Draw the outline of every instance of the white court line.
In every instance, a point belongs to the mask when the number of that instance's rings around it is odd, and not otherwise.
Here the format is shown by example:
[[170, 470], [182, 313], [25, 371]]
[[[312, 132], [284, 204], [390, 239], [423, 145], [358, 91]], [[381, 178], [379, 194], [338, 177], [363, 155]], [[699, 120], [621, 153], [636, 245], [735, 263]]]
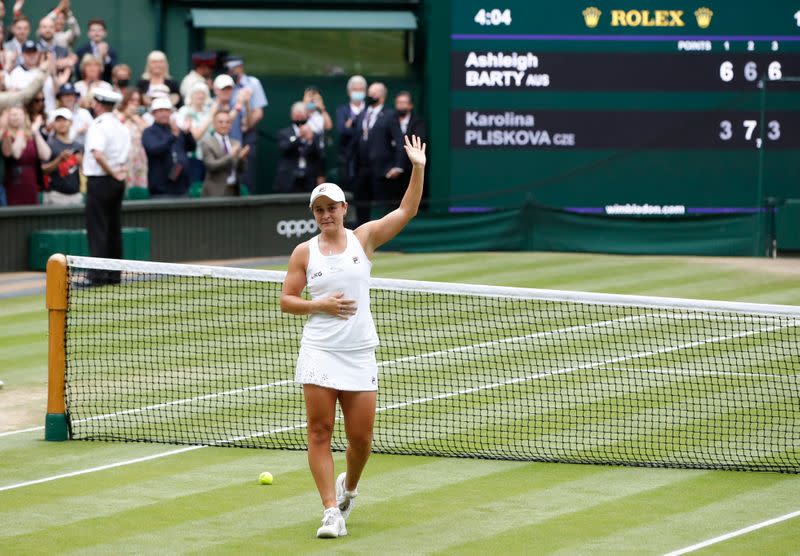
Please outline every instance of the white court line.
[[0, 437], [10, 436], [12, 435], [36, 431], [45, 429], [43, 425], [29, 428], [17, 430], [8, 431], [0, 433]]
[[667, 553], [665, 556], [678, 556], [696, 551], [723, 541], [743, 535], [759, 529], [767, 527], [796, 517], [800, 516], [800, 511], [796, 511], [771, 519], [734, 531], [724, 534], [702, 542]]
[[189, 446], [182, 448], [168, 451], [155, 454], [148, 456], [113, 463], [91, 468], [75, 471], [53, 476], [24, 482], [0, 487], [0, 492], [43, 483], [90, 473], [128, 465], [141, 462], [148, 461], [195, 450], [205, 447], [206, 446]]
[[187, 404], [196, 401], [201, 401], [248, 391], [252, 391], [266, 389], [271, 387], [284, 385], [294, 383], [294, 380], [284, 380], [275, 382], [253, 386], [245, 387], [227, 391], [208, 394], [187, 398], [131, 409], [100, 415], [93, 416], [75, 420], [74, 423], [79, 423], [96, 420], [102, 420], [118, 416], [142, 412], [171, 406]]
[[[632, 359], [638, 359], [652, 355], [660, 354], [741, 337], [749, 336], [765, 332], [769, 332], [782, 327], [768, 327], [760, 330], [706, 339], [652, 351], [641, 352], [627, 356], [617, 357], [604, 361], [550, 371], [481, 386], [393, 404], [376, 408], [376, 413], [470, 393], [561, 374], [615, 363]], [[257, 437], [305, 428], [308, 423], [304, 422], [299, 424], [242, 436], [235, 437], [213, 443], [209, 445], [191, 446], [145, 457], [115, 463], [93, 468], [0, 487], [0, 492], [74, 476], [132, 464], [199, 449], [209, 446], [217, 446]]]
[[649, 374], [658, 374], [682, 376], [721, 376], [744, 377], [756, 379], [763, 378], [772, 378], [782, 380], [786, 380], [794, 382], [800, 379], [797, 375], [782, 375], [767, 373], [756, 373], [736, 371], [711, 371], [695, 369], [661, 368], [663, 369], [649, 368], [638, 368], [614, 367], [608, 370], [627, 372], [635, 372]]

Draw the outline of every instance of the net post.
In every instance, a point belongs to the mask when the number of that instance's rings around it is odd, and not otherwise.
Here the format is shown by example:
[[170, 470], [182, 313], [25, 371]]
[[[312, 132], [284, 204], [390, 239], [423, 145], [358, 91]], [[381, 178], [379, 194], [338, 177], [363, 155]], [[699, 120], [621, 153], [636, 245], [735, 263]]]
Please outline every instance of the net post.
[[65, 342], [67, 299], [67, 258], [62, 254], [54, 254], [49, 258], [46, 268], [46, 305], [48, 312], [48, 392], [47, 410], [45, 426], [45, 440], [54, 441], [62, 441], [69, 439], [69, 430], [65, 400], [65, 377], [66, 363]]

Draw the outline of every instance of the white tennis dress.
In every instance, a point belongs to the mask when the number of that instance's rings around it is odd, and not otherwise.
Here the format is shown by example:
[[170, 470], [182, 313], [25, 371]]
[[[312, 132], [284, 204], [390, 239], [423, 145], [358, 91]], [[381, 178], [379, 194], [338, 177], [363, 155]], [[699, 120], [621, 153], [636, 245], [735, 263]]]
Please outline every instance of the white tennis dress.
[[378, 338], [370, 308], [369, 283], [372, 264], [366, 255], [358, 239], [351, 230], [346, 229], [347, 246], [342, 253], [326, 256], [319, 251], [319, 235], [309, 240], [309, 257], [307, 269], [307, 284], [312, 300], [329, 296], [339, 292], [344, 293], [344, 298], [356, 300], [356, 313], [347, 320], [321, 313], [310, 314], [304, 328], [297, 363], [295, 381], [305, 384], [313, 384], [338, 390], [355, 391], [375, 391], [378, 386], [377, 364], [375, 354]]

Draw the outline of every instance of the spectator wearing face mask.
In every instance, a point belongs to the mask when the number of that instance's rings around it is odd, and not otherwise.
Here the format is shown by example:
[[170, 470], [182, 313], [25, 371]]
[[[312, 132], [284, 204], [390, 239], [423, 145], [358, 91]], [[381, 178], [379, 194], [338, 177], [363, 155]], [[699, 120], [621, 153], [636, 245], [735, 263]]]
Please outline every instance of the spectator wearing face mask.
[[375, 82], [368, 87], [366, 100], [367, 108], [361, 113], [354, 124], [359, 133], [358, 140], [354, 141], [351, 147], [355, 161], [356, 174], [354, 188], [359, 203], [356, 210], [359, 225], [370, 220], [372, 205], [376, 204], [378, 209], [383, 211], [401, 197], [401, 184], [398, 180], [403, 173], [404, 141], [397, 117], [393, 109], [385, 106], [387, 88], [383, 83]]
[[111, 74], [111, 83], [114, 91], [118, 92], [119, 94], [124, 95], [129, 89], [134, 88], [134, 84], [131, 83], [132, 75], [132, 69], [126, 64], [118, 64], [113, 67]]
[[297, 102], [292, 105], [290, 113], [292, 125], [279, 131], [278, 136], [278, 142], [280, 157], [273, 186], [273, 191], [283, 193], [298, 192], [310, 192], [317, 184], [317, 174], [315, 170], [319, 165], [321, 158], [322, 136], [314, 131], [309, 122], [309, 116], [306, 102]]
[[355, 119], [364, 111], [367, 84], [366, 79], [360, 75], [354, 75], [347, 82], [348, 103], [341, 105], [336, 109], [336, 131], [338, 138], [337, 154], [338, 172], [338, 183], [342, 189], [346, 190], [350, 189], [355, 171], [352, 164], [352, 158], [349, 154], [351, 143], [357, 135], [357, 131], [354, 127]]
[[314, 170], [316, 177], [316, 184], [324, 183], [326, 181], [325, 160], [324, 161], [325, 134], [333, 128], [333, 123], [331, 118], [327, 111], [323, 98], [319, 90], [314, 86], [310, 86], [305, 89], [303, 97], [303, 102], [305, 103], [308, 115], [308, 125], [314, 133], [320, 137], [322, 142], [321, 147], [322, 149], [320, 158], [315, 164]]
[[[428, 137], [426, 123], [414, 108], [413, 100], [410, 91], [399, 91], [395, 96], [394, 104], [395, 110], [401, 130], [404, 136], [410, 138], [413, 136], [419, 137], [422, 143], [428, 143]], [[398, 194], [402, 195], [405, 191], [409, 184], [412, 167], [407, 157], [402, 159], [403, 163], [403, 172], [398, 178], [399, 189]], [[426, 165], [426, 173], [429, 167]], [[422, 196], [426, 196], [425, 190]]]
[[314, 86], [310, 86], [305, 89], [303, 96], [303, 101], [306, 105], [308, 113], [308, 123], [314, 133], [323, 134], [333, 128], [333, 123], [330, 116], [327, 111], [323, 98], [319, 90]]

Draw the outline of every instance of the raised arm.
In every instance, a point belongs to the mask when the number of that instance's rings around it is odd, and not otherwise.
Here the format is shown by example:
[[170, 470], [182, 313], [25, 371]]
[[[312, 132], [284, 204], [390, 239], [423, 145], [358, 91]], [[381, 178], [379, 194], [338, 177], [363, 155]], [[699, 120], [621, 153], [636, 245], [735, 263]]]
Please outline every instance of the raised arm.
[[215, 103], [209, 111], [203, 120], [195, 124], [191, 124], [190, 127], [191, 132], [196, 141], [200, 141], [205, 135], [212, 123], [214, 117], [219, 109], [219, 104]]
[[367, 256], [371, 258], [375, 250], [395, 237], [417, 213], [422, 195], [426, 159], [425, 150], [426, 146], [416, 135], [411, 138], [405, 137], [405, 150], [412, 164], [412, 169], [410, 181], [399, 207], [378, 220], [367, 222], [354, 231], [365, 249]]
[[0, 94], [0, 109], [20, 104], [26, 104], [42, 89], [48, 75], [46, 71], [46, 65], [40, 63], [39, 71], [35, 72], [34, 77], [28, 85], [19, 91], [5, 91]]
[[43, 119], [41, 115], [38, 115], [32, 125], [32, 130], [37, 152], [40, 162], [44, 162], [50, 159], [52, 152], [50, 147], [44, 139], [40, 131], [43, 124]]

